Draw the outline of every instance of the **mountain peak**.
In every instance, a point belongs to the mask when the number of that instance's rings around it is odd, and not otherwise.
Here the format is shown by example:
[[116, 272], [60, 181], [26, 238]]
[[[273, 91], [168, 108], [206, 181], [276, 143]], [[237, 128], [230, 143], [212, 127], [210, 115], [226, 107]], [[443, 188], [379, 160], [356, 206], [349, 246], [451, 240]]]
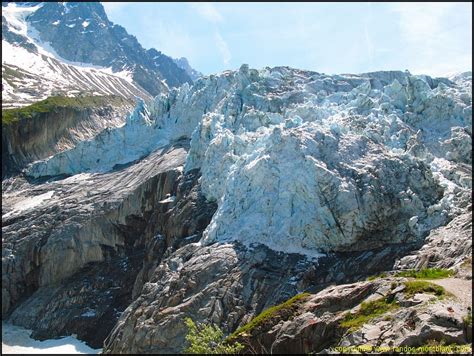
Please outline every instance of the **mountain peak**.
[[[147, 91], [150, 95], [155, 96], [165, 90], [167, 86], [176, 87], [184, 83], [192, 83], [191, 77], [170, 58], [155, 50], [151, 52], [154, 56], [159, 56], [159, 60], [152, 57], [141, 45], [135, 36], [128, 34], [125, 28], [109, 21], [103, 6], [98, 2], [54, 2], [32, 3], [11, 3], [5, 2], [1, 4], [7, 8], [11, 16], [2, 24], [5, 29], [2, 33], [4, 39], [13, 44], [26, 46], [29, 41], [21, 40], [15, 35], [20, 35], [19, 30], [15, 28], [21, 25], [23, 29], [22, 35], [36, 38], [41, 46], [48, 47], [63, 60], [107, 68], [111, 68], [112, 72], [122, 72], [125, 68], [132, 69], [132, 77], [134, 82]], [[29, 12], [19, 10], [21, 7], [33, 9]], [[12, 32], [6, 36], [4, 32]], [[21, 19], [18, 13], [23, 13]]]

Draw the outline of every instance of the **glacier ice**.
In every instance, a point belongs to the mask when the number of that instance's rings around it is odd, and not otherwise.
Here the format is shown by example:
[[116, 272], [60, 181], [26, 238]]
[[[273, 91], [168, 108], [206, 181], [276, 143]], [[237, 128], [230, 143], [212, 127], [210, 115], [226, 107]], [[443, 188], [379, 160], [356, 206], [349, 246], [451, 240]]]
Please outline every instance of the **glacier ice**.
[[83, 142], [73, 149], [32, 165], [26, 174], [40, 176], [111, 170], [116, 165], [136, 160], [164, 145], [184, 137], [191, 140], [185, 170], [200, 168], [202, 189], [207, 199], [216, 201], [219, 207], [203, 236], [203, 243], [238, 240], [245, 244], [262, 243], [276, 250], [316, 255], [322, 251], [362, 250], [390, 243], [414, 240], [458, 214], [470, 198], [471, 178], [462, 167], [472, 164], [472, 73], [466, 73], [449, 79], [412, 75], [408, 72], [378, 72], [355, 75], [329, 75], [283, 67], [252, 69], [244, 64], [240, 69], [200, 78], [191, 87], [187, 84], [157, 97], [148, 108], [141, 102], [123, 127], [108, 130], [93, 140]]

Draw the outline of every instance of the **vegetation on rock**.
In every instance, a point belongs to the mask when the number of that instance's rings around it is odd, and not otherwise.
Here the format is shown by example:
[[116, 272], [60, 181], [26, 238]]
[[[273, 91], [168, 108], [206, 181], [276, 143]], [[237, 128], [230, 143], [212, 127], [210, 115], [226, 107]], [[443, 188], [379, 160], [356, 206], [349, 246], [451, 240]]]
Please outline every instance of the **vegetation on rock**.
[[406, 287], [405, 291], [405, 295], [412, 296], [418, 293], [427, 293], [434, 294], [439, 297], [445, 296], [446, 292], [444, 288], [438, 285], [425, 281], [408, 281], [404, 283]]
[[230, 341], [241, 335], [250, 333], [255, 328], [263, 324], [267, 321], [271, 320], [276, 316], [280, 314], [284, 311], [289, 311], [296, 307], [298, 303], [306, 299], [311, 293], [301, 293], [282, 303], [278, 305], [269, 308], [263, 311], [249, 322], [243, 326], [239, 328], [228, 337], [226, 341]]
[[399, 272], [394, 276], [399, 277], [409, 277], [419, 279], [438, 279], [445, 278], [449, 277], [453, 275], [453, 271], [447, 269], [439, 268], [426, 268], [418, 271], [414, 270], [403, 271]]
[[238, 342], [233, 344], [225, 343], [223, 331], [216, 325], [197, 324], [190, 318], [186, 318], [185, 323], [188, 329], [188, 333], [185, 338], [189, 342], [189, 346], [185, 348], [184, 353], [189, 354], [237, 354], [245, 347]]
[[24, 107], [20, 108], [2, 110], [2, 126], [11, 124], [23, 118], [31, 118], [34, 114], [52, 112], [58, 108], [65, 107], [81, 109], [84, 108], [97, 107], [109, 105], [123, 105], [126, 101], [123, 97], [110, 95], [112, 96], [88, 96], [76, 97], [56, 96], [52, 96], [46, 99]]
[[368, 322], [378, 316], [382, 315], [391, 310], [393, 310], [399, 307], [394, 300], [389, 300], [388, 297], [385, 297], [380, 299], [372, 301], [366, 302], [362, 302], [359, 309], [354, 313], [347, 313], [342, 321], [341, 320], [340, 327], [347, 328], [351, 331], [356, 330], [364, 324]]

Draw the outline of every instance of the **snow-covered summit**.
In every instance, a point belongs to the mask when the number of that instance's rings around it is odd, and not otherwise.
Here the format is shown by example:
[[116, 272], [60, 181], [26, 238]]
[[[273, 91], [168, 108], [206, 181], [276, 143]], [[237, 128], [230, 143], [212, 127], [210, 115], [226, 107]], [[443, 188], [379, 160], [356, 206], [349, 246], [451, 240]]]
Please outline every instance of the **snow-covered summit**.
[[[192, 139], [184, 170], [199, 168], [201, 172], [201, 187], [207, 199], [217, 201], [218, 209], [204, 234], [203, 242], [238, 240], [245, 244], [262, 243], [276, 250], [316, 255], [322, 251], [365, 249], [420, 238], [433, 228], [445, 223], [464, 209], [470, 198], [471, 180], [468, 167], [472, 164], [471, 144], [472, 106], [471, 87], [463, 81], [412, 75], [406, 72], [379, 72], [356, 75], [329, 75], [283, 67], [254, 70], [245, 65], [238, 70], [204, 77], [191, 86], [186, 85], [157, 97], [151, 107], [141, 104], [123, 127], [109, 130], [94, 140], [31, 166], [27, 173], [33, 176], [68, 174], [109, 169], [117, 163], [138, 159], [159, 147], [184, 137]], [[100, 163], [86, 159], [91, 155], [101, 157]], [[120, 158], [113, 151], [120, 151]]]
[[51, 46], [49, 42], [43, 42], [38, 32], [27, 19], [43, 7], [44, 3], [35, 3], [25, 4], [10, 3], [2, 7], [2, 107], [14, 107], [21, 106], [59, 94], [70, 96], [75, 96], [84, 93], [99, 95], [118, 95], [128, 98], [140, 97], [150, 98], [149, 94], [133, 82], [130, 71], [113, 72], [112, 68], [94, 65], [90, 63], [73, 62], [61, 57]]

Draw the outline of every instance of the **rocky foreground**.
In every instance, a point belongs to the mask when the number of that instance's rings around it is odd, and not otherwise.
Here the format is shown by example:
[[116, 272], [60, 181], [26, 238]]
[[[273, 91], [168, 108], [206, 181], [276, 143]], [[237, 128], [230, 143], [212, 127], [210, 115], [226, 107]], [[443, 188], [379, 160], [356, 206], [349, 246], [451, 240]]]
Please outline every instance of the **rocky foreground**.
[[[108, 353], [180, 353], [185, 345], [185, 316], [200, 322], [213, 322], [246, 345], [246, 352], [331, 352], [332, 348], [370, 344], [374, 346], [419, 346], [433, 341], [462, 345], [469, 343], [472, 332], [464, 319], [469, 313], [469, 302], [447, 291], [420, 290], [411, 294], [408, 277], [399, 277], [395, 271], [437, 267], [451, 269], [459, 280], [471, 281], [472, 149], [472, 88], [470, 72], [450, 79], [415, 76], [403, 71], [331, 76], [283, 67], [256, 70], [243, 66], [238, 71], [212, 75], [159, 96], [149, 106], [141, 102], [122, 124], [94, 133], [64, 149], [23, 162], [20, 170], [2, 181], [2, 315], [11, 322], [34, 330], [34, 337], [45, 338], [73, 334]], [[299, 295], [295, 304], [243, 333], [234, 333], [266, 309]], [[380, 299], [384, 311], [358, 325], [344, 324], [352, 313]], [[388, 276], [365, 280], [388, 270]]]

